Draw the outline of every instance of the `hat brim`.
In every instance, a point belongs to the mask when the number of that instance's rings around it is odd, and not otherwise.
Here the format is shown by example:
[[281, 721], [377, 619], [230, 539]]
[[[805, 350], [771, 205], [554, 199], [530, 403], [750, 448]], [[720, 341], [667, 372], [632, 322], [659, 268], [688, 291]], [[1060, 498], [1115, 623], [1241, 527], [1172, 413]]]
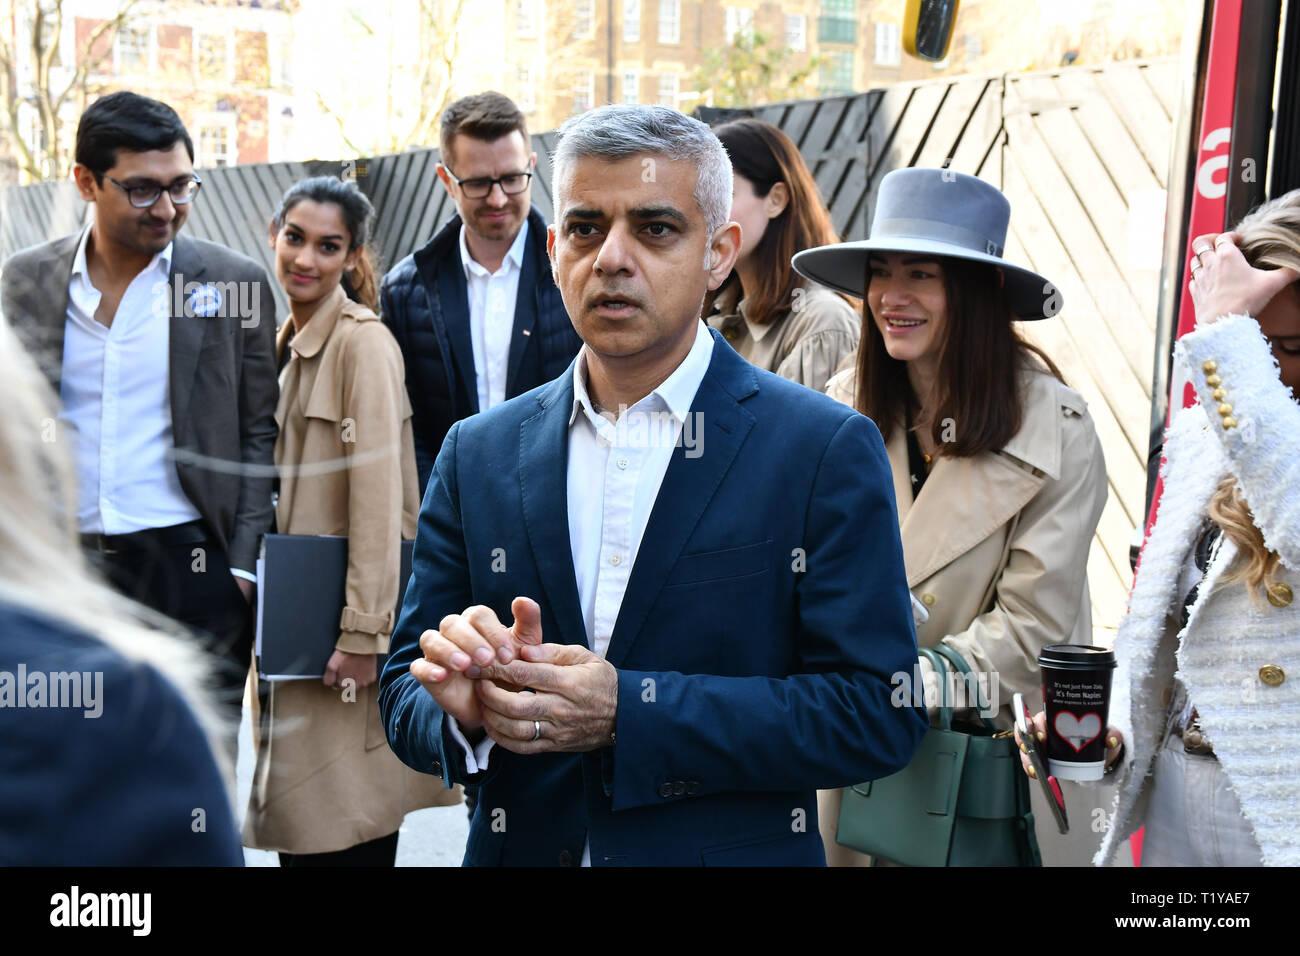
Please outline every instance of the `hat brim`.
[[1028, 321], [1050, 318], [1060, 312], [1063, 302], [1059, 289], [1044, 277], [1032, 271], [1010, 263], [1001, 257], [980, 253], [946, 242], [917, 238], [891, 238], [876, 240], [869, 239], [814, 248], [794, 254], [792, 265], [799, 274], [822, 285], [858, 298], [865, 298], [868, 256], [873, 252], [904, 252], [916, 254], [931, 254], [939, 258], [955, 258], [987, 264], [1003, 270], [1012, 311], [1019, 320]]

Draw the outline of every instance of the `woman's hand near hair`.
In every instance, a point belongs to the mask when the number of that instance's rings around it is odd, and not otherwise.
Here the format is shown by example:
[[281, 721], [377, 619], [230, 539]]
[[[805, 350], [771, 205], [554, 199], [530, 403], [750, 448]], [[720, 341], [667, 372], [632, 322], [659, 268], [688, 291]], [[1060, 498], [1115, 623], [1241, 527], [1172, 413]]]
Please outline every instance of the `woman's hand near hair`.
[[335, 649], [330, 657], [322, 680], [326, 687], [340, 688], [345, 680], [353, 679], [355, 688], [363, 688], [377, 682], [377, 655], [352, 653]]
[[1190, 261], [1191, 277], [1188, 288], [1193, 300], [1197, 326], [1207, 325], [1230, 313], [1257, 315], [1281, 289], [1300, 277], [1300, 273], [1290, 268], [1256, 269], [1249, 264], [1236, 244], [1239, 234], [1232, 232], [1197, 236], [1192, 243], [1193, 254]]

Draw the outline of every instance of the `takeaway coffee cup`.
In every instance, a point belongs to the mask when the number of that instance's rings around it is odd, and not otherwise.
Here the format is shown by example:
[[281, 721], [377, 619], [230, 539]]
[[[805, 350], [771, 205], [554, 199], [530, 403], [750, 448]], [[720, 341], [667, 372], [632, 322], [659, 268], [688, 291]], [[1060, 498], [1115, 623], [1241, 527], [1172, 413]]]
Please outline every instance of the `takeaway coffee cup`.
[[1105, 755], [1105, 735], [1113, 674], [1116, 662], [1113, 650], [1089, 645], [1062, 644], [1045, 646], [1039, 655], [1047, 725], [1047, 755], [1050, 774], [1059, 779], [1078, 781], [1100, 780], [1103, 776]]

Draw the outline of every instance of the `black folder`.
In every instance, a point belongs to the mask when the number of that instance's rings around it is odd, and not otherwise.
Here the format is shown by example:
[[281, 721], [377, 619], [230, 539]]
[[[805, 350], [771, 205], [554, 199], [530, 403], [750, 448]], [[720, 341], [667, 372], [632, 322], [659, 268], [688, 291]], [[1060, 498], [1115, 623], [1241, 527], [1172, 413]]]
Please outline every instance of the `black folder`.
[[[326, 536], [265, 534], [257, 570], [258, 579], [256, 649], [259, 676], [264, 680], [321, 678], [340, 634], [340, 621], [345, 602], [348, 539], [343, 536]], [[400, 575], [394, 623], [400, 610], [411, 571], [413, 541], [401, 542]]]

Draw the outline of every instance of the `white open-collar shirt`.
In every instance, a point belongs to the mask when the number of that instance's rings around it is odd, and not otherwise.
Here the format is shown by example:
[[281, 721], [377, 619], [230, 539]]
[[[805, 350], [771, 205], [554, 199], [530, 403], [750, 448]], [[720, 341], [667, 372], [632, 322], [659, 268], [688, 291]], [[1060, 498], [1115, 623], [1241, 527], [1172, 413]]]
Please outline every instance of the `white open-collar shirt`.
[[72, 428], [78, 487], [77, 525], [82, 533], [122, 534], [185, 523], [202, 517], [181, 487], [173, 458], [174, 444], [169, 385], [170, 335], [169, 285], [172, 251], [170, 243], [134, 277], [122, 296], [110, 328], [94, 319], [102, 297], [90, 280], [86, 255], [91, 230], [87, 228], [80, 239], [70, 276], [60, 392], [62, 408], [59, 418]]
[[462, 224], [459, 235], [460, 252], [467, 286], [471, 338], [479, 411], [484, 411], [504, 401], [509, 357], [528, 223], [526, 218], [496, 273], [490, 272], [470, 255], [466, 239], [466, 226]]
[[[651, 393], [626, 409], [598, 412], [586, 388], [588, 348], [584, 345], [574, 366], [574, 397], [569, 418], [566, 484], [567, 513], [574, 570], [588, 644], [594, 653], [605, 656], [650, 514], [699, 387], [711, 361], [714, 341], [703, 322], [697, 322], [694, 343], [680, 365]], [[494, 742], [486, 737], [472, 748], [452, 718], [451, 733], [465, 751], [466, 769], [471, 774], [486, 768]], [[590, 865], [589, 843], [584, 849], [582, 865]]]

